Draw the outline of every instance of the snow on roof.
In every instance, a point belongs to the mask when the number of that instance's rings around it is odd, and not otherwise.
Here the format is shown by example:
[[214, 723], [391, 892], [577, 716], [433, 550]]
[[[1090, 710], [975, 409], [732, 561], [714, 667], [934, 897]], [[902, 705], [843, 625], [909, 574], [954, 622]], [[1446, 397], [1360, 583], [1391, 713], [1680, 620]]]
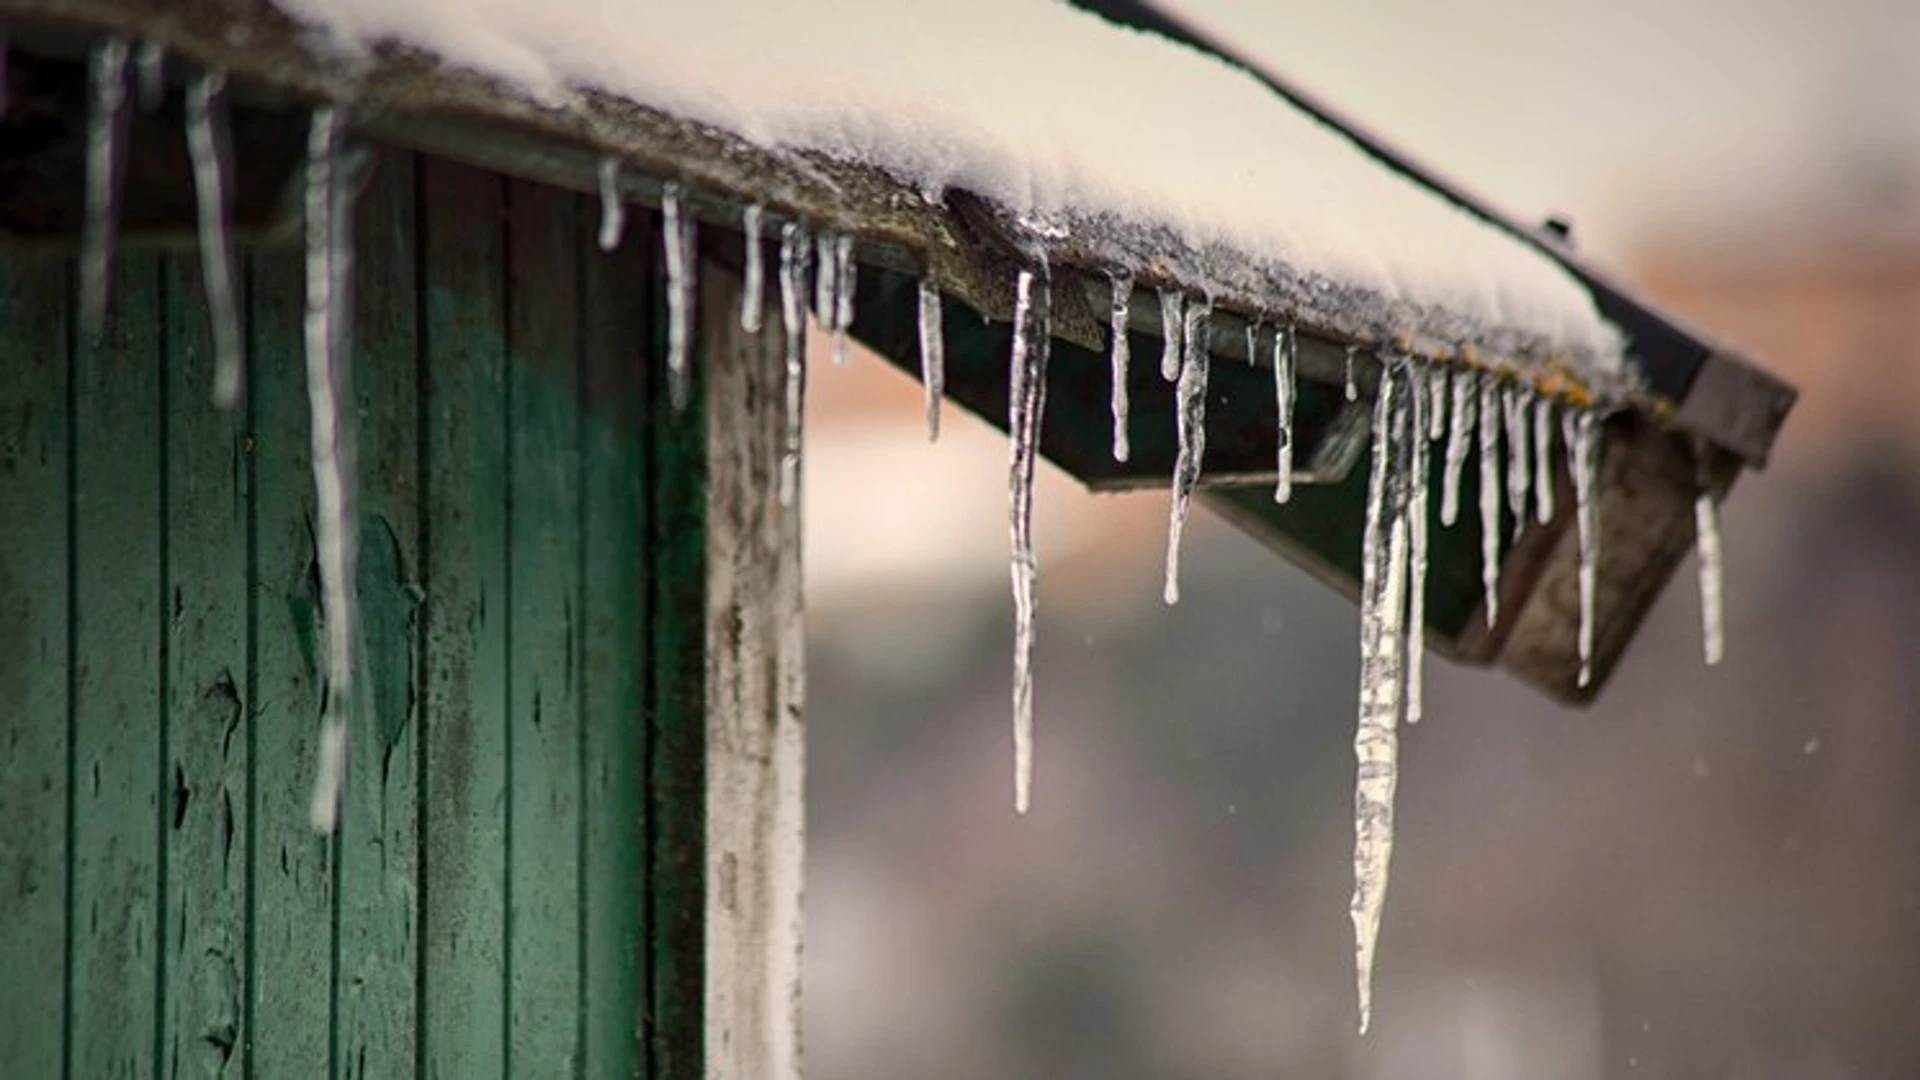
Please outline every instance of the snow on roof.
[[808, 151], [877, 169], [929, 194], [961, 188], [1048, 227], [1125, 223], [1143, 237], [1168, 236], [1206, 257], [1183, 269], [1226, 292], [1284, 276], [1332, 308], [1370, 303], [1408, 313], [1394, 329], [1451, 346], [1478, 345], [1510, 358], [1553, 359], [1598, 382], [1621, 375], [1623, 343], [1580, 283], [1550, 259], [1372, 160], [1348, 140], [1223, 61], [1169, 40], [1117, 26], [1053, 0], [996, 0], [927, 4], [882, 0], [644, 0], [274, 0], [281, 8], [351, 50], [394, 41], [437, 55], [444, 63], [512, 83], [545, 103], [564, 106], [589, 91], [606, 93], [776, 149]]

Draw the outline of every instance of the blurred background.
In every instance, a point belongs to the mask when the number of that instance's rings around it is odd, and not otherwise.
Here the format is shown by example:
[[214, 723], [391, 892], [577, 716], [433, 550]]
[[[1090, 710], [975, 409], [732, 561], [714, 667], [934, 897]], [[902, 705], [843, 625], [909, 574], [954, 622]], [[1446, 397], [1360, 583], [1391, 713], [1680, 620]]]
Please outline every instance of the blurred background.
[[1352, 606], [1204, 513], [1189, 531], [1180, 606], [1159, 601], [1166, 495], [1091, 496], [1060, 474], [1043, 475], [1035, 522], [1041, 556], [1035, 808], [1024, 821], [1012, 814], [1004, 439], [951, 407], [940, 443], [926, 445], [914, 383], [869, 357], [814, 368], [808, 465], [809, 738], [806, 1049], [811, 1075], [828, 1080], [977, 1078], [1528, 1077], [1905, 1077], [1920, 1069], [1920, 543], [1920, 4], [1909, 0], [1473, 0], [1279, 4], [1261, 0], [1166, 0], [1167, 6], [1310, 89], [1406, 150], [1522, 217], [1569, 216], [1576, 244], [1685, 318], [1729, 339], [1803, 390], [1769, 470], [1737, 485], [1726, 505], [1728, 660], [1703, 667], [1691, 567], [1683, 567], [1596, 708], [1566, 711], [1500, 674], [1431, 665], [1428, 720], [1403, 734], [1400, 829], [1370, 1037], [1356, 1039], [1349, 897], [1357, 618]]

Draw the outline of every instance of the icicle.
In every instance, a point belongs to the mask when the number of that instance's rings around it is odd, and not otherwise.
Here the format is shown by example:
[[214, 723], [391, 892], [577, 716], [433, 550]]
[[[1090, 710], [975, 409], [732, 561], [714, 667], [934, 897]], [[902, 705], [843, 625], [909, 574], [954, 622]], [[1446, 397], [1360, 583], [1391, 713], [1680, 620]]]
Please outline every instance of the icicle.
[[815, 320], [822, 329], [831, 328], [837, 306], [837, 280], [834, 274], [837, 264], [834, 258], [835, 238], [831, 232], [822, 230], [816, 237], [813, 313]]
[[939, 435], [940, 405], [944, 390], [944, 349], [942, 300], [937, 289], [930, 281], [923, 279], [918, 285], [918, 320], [921, 372], [925, 398], [925, 414], [930, 442], [937, 440]]
[[210, 319], [215, 358], [213, 399], [220, 408], [231, 408], [239, 397], [243, 376], [243, 358], [238, 312], [233, 279], [233, 255], [227, 226], [229, 209], [226, 164], [221, 152], [221, 137], [215, 126], [218, 103], [224, 87], [224, 77], [218, 73], [202, 73], [190, 83], [186, 96], [186, 134], [195, 187], [200, 257]]
[[1599, 547], [1597, 475], [1600, 451], [1598, 427], [1595, 414], [1589, 410], [1570, 410], [1562, 413], [1562, 434], [1568, 454], [1569, 468], [1573, 480], [1579, 540], [1578, 588], [1580, 609], [1578, 639], [1580, 666], [1578, 685], [1583, 688], [1591, 682]]
[[740, 322], [743, 330], [749, 334], [757, 334], [763, 326], [764, 292], [764, 259], [762, 233], [763, 207], [758, 203], [747, 205], [742, 214], [745, 264]]
[[1465, 465], [1475, 426], [1476, 379], [1472, 370], [1462, 367], [1453, 369], [1450, 374], [1451, 400], [1448, 422], [1448, 440], [1444, 465], [1441, 512], [1441, 524], [1450, 527], [1457, 523], [1459, 511], [1459, 494]]
[[129, 48], [124, 39], [106, 38], [93, 47], [90, 66], [90, 96], [86, 145], [86, 204], [80, 260], [80, 310], [83, 339], [90, 344], [100, 340], [107, 304], [115, 244], [126, 121], [126, 91]]
[[1201, 471], [1205, 449], [1205, 401], [1210, 360], [1209, 329], [1212, 301], [1207, 299], [1190, 303], [1186, 309], [1182, 334], [1185, 350], [1176, 392], [1176, 417], [1178, 437], [1178, 452], [1172, 480], [1168, 539], [1163, 597], [1165, 604], [1172, 605], [1179, 601], [1178, 577], [1181, 542], [1194, 491]]
[[1444, 383], [1444, 374], [1408, 363], [1406, 367], [1413, 399], [1408, 507], [1410, 549], [1409, 554], [1406, 683], [1406, 719], [1409, 724], [1419, 723], [1423, 713], [1425, 580], [1428, 566], [1429, 526], [1429, 442], [1438, 426], [1433, 420], [1443, 396], [1433, 391]]
[[353, 701], [354, 652], [357, 642], [355, 582], [356, 543], [352, 416], [342, 405], [351, 401], [346, 350], [342, 346], [343, 305], [350, 255], [348, 194], [338, 177], [339, 118], [332, 105], [314, 111], [309, 140], [305, 198], [307, 303], [304, 330], [311, 431], [311, 455], [316, 497], [315, 533], [322, 598], [327, 668], [318, 772], [311, 809], [312, 824], [321, 834], [331, 833], [336, 825]]
[[669, 398], [675, 412], [684, 411], [688, 400], [688, 371], [691, 324], [696, 293], [696, 223], [691, 214], [684, 212], [681, 189], [679, 183], [667, 183], [662, 195], [663, 243], [667, 273]]
[[1447, 379], [1445, 369], [1437, 367], [1423, 367], [1421, 378], [1426, 384], [1428, 389], [1426, 438], [1430, 441], [1440, 441], [1446, 433]]
[[1710, 490], [1703, 489], [1695, 499], [1696, 541], [1705, 664], [1718, 665], [1724, 653], [1723, 583], [1723, 550], [1718, 507]]
[[1344, 387], [1344, 395], [1347, 402], [1355, 402], [1358, 398], [1358, 388], [1356, 374], [1356, 358], [1357, 346], [1348, 345], [1345, 354]]
[[1125, 462], [1130, 458], [1128, 369], [1130, 362], [1130, 345], [1128, 331], [1133, 280], [1131, 274], [1124, 271], [1110, 275], [1112, 290], [1110, 307], [1112, 452], [1115, 462]]
[[1396, 457], [1398, 436], [1408, 434], [1406, 408], [1399, 402], [1394, 371], [1383, 367], [1374, 408], [1372, 464], [1369, 480], [1362, 559], [1361, 666], [1358, 715], [1354, 745], [1356, 758], [1354, 888], [1350, 909], [1355, 935], [1359, 1028], [1363, 1035], [1370, 1025], [1372, 977], [1393, 846], [1395, 788], [1397, 783], [1397, 724], [1402, 676], [1400, 648], [1403, 640], [1406, 547], [1405, 480]]
[[1530, 412], [1522, 389], [1516, 385], [1504, 387], [1503, 400], [1508, 450], [1507, 494], [1513, 520], [1512, 535], [1516, 542], [1526, 526], [1531, 498], [1532, 469], [1529, 463], [1530, 434], [1529, 429]]
[[1491, 373], [1481, 373], [1479, 377], [1478, 431], [1479, 435], [1479, 494], [1482, 540], [1482, 570], [1486, 624], [1491, 629], [1498, 620], [1498, 588], [1501, 568], [1500, 561], [1501, 475], [1499, 453], [1501, 411], [1497, 381]]
[[1257, 366], [1257, 359], [1258, 343], [1260, 327], [1259, 323], [1250, 321], [1245, 329], [1245, 343], [1249, 368]]
[[853, 238], [844, 234], [836, 237], [833, 251], [835, 287], [835, 300], [830, 327], [832, 332], [834, 364], [843, 365], [848, 361], [848, 345], [849, 331], [854, 318], [856, 263], [852, 260]]
[[157, 42], [144, 41], [135, 49], [133, 62], [136, 74], [137, 99], [140, 110], [147, 113], [157, 110], [165, 98], [165, 48]]
[[1272, 361], [1273, 366], [1277, 420], [1276, 442], [1277, 462], [1277, 477], [1273, 500], [1278, 504], [1286, 504], [1291, 498], [1293, 463], [1293, 404], [1297, 355], [1297, 332], [1294, 325], [1290, 324], [1283, 330], [1276, 330]]
[[1161, 305], [1163, 349], [1160, 364], [1160, 370], [1164, 381], [1173, 382], [1178, 379], [1180, 358], [1182, 350], [1181, 333], [1185, 303], [1184, 297], [1179, 292], [1163, 289], [1158, 293]]
[[1555, 498], [1552, 467], [1552, 445], [1554, 428], [1552, 400], [1542, 395], [1535, 402], [1533, 427], [1535, 476], [1534, 485], [1536, 520], [1543, 525], [1551, 522], [1555, 511]]
[[784, 438], [779, 477], [779, 501], [784, 508], [794, 505], [798, 492], [804, 418], [806, 305], [804, 293], [810, 239], [804, 226], [797, 222], [787, 222], [782, 228], [779, 279], [785, 347]]
[[609, 156], [601, 159], [598, 166], [598, 184], [601, 203], [601, 218], [597, 238], [598, 248], [604, 252], [610, 252], [619, 245], [624, 230], [625, 208], [619, 192], [618, 183], [620, 164], [617, 158]]
[[1046, 262], [1042, 259], [1037, 280], [1034, 270], [1024, 269], [1018, 274], [1009, 379], [1010, 478], [1009, 485], [1012, 587], [1016, 617], [1013, 699], [1016, 770], [1015, 787], [1015, 812], [1025, 815], [1030, 804], [1033, 747], [1031, 658], [1034, 634], [1036, 560], [1032, 536], [1032, 503], [1037, 451], [1043, 419], [1050, 340], [1050, 284]]

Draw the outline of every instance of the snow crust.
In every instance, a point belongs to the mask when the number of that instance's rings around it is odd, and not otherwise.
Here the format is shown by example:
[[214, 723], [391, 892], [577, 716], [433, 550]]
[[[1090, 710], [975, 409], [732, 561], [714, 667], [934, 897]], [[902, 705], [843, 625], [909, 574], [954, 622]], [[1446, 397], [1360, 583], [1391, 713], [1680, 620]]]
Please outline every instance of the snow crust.
[[1583, 366], [1615, 373], [1623, 346], [1582, 285], [1551, 260], [1380, 166], [1339, 133], [1296, 110], [1248, 75], [1194, 49], [1112, 24], [1053, 0], [971, 0], [966, 4], [843, 0], [274, 0], [280, 8], [352, 51], [391, 40], [424, 49], [451, 65], [511, 82], [542, 101], [560, 105], [590, 88], [723, 129], [768, 148], [812, 151], [878, 168], [926, 191], [964, 188], [1036, 219], [1114, 218], [1166, 231], [1201, 250], [1226, 246], [1336, 283], [1447, 314], [1484, 330], [1531, 335], [1584, 358]]

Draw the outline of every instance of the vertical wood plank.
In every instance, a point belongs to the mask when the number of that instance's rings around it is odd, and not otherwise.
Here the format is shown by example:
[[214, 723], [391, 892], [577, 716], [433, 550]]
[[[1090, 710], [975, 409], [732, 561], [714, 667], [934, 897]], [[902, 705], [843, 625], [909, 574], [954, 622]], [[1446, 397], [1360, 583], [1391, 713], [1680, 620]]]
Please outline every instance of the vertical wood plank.
[[29, 261], [10, 251], [0, 257], [0, 367], [0, 505], [0, 599], [0, 727], [0, 920], [0, 955], [11, 970], [0, 980], [0, 1058], [16, 1076], [60, 1076], [66, 971], [67, 882], [68, 719], [70, 554], [69, 515], [69, 264], [56, 260]]
[[740, 282], [710, 262], [702, 268], [703, 369], [706, 380], [706, 724], [705, 1068], [708, 1076], [799, 1080], [803, 745], [800, 508], [779, 505], [776, 467], [782, 452], [783, 333], [775, 326], [755, 336], [740, 330], [737, 317]]
[[510, 360], [507, 377], [512, 445], [508, 494], [511, 635], [508, 767], [511, 773], [508, 961], [511, 1026], [508, 1067], [511, 1075], [573, 1075], [582, 1064], [579, 1029], [571, 1010], [580, 1001], [580, 732], [575, 657], [580, 647], [579, 337], [576, 246], [585, 240], [577, 226], [575, 194], [517, 181], [508, 186], [508, 315]]
[[162, 508], [165, 472], [160, 420], [163, 408], [158, 351], [158, 268], [153, 256], [129, 254], [117, 262], [114, 300], [102, 340], [79, 348], [75, 368], [75, 565], [81, 568], [74, 586], [74, 752], [76, 773], [73, 844], [73, 918], [70, 1059], [72, 1075], [91, 1077], [146, 1076], [156, 1071], [159, 891], [160, 755], [165, 726], [162, 691]]
[[340, 828], [336, 1057], [339, 1073], [347, 1077], [408, 1076], [416, 1062], [418, 1021], [415, 1011], [418, 846], [416, 785], [419, 570], [419, 403], [414, 160], [408, 152], [382, 151], [356, 206], [352, 333], [353, 378], [358, 417], [360, 534], [357, 570], [361, 633], [360, 678]]
[[427, 398], [424, 485], [429, 526], [425, 538], [425, 780], [419, 793], [425, 819], [422, 856], [423, 922], [421, 985], [424, 1047], [420, 1074], [431, 1077], [473, 1078], [504, 1074], [508, 1020], [504, 980], [507, 849], [507, 670], [511, 652], [505, 498], [511, 449], [504, 408], [504, 189], [499, 177], [424, 158], [420, 160]]
[[647, 531], [644, 359], [650, 339], [646, 314], [652, 310], [652, 214], [632, 213], [625, 242], [611, 254], [580, 243], [585, 360], [582, 383], [581, 518], [582, 645], [580, 691], [584, 802], [580, 848], [583, 909], [579, 944], [583, 977], [578, 1013], [583, 1030], [584, 1077], [632, 1078], [649, 1077], [643, 1019], [649, 981], [644, 939], [649, 903], [646, 855], [646, 611], [648, 568], [643, 560]]
[[245, 974], [250, 1009], [245, 1062], [249, 1075], [314, 1075], [331, 1056], [335, 867], [333, 845], [310, 828], [308, 807], [315, 770], [320, 699], [320, 616], [302, 331], [304, 272], [299, 249], [275, 249], [250, 256], [248, 405], [253, 423], [250, 459], [255, 497], [252, 691], [248, 695], [250, 790], [248, 838], [252, 943]]
[[190, 254], [162, 258], [165, 368], [166, 557], [167, 755], [163, 777], [166, 878], [165, 971], [161, 1075], [202, 1077], [240, 1074], [234, 1052], [243, 1037], [241, 995], [247, 889], [244, 860], [248, 762], [241, 693], [247, 674], [248, 512], [244, 467], [245, 414], [221, 410], [211, 403], [214, 363], [198, 259]]
[[[701, 1077], [704, 1039], [705, 797], [705, 617], [706, 417], [704, 402], [707, 356], [702, 339], [706, 326], [694, 319], [688, 398], [684, 411], [673, 410], [666, 393], [664, 288], [655, 287], [649, 354], [641, 360], [646, 381], [652, 465], [648, 484], [649, 646], [649, 860], [651, 980], [649, 1041], [656, 1077]], [[657, 228], [628, 242], [661, 243]]]

